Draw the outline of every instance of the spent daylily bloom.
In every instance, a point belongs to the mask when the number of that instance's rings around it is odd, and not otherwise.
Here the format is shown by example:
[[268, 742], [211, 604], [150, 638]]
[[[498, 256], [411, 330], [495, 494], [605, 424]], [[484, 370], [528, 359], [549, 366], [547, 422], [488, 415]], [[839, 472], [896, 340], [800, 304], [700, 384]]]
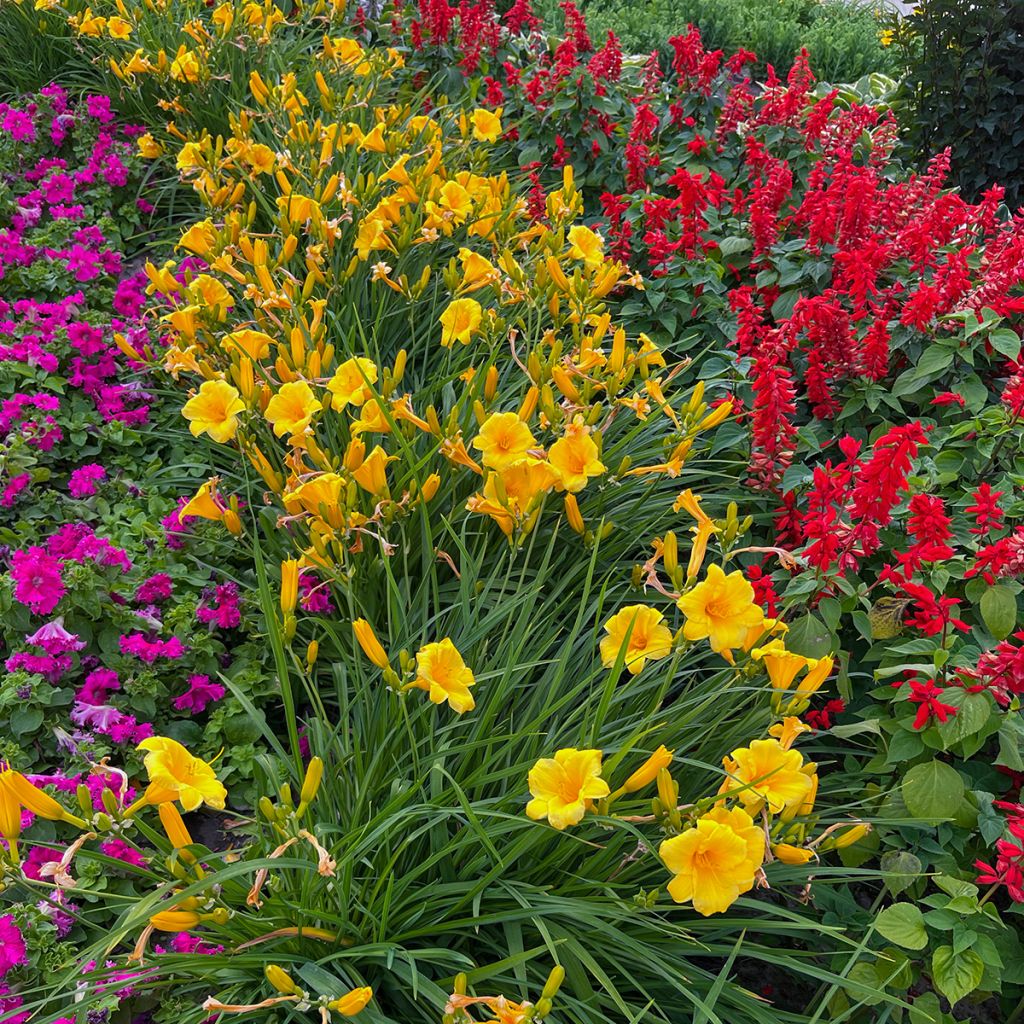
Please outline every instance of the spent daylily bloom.
[[195, 437], [205, 432], [217, 443], [226, 443], [235, 437], [238, 425], [238, 414], [245, 410], [245, 404], [236, 388], [222, 380], [209, 380], [201, 385], [198, 393], [186, 402], [182, 409], [182, 414], [189, 422], [189, 429]]
[[547, 819], [552, 827], [560, 831], [581, 821], [591, 801], [602, 799], [610, 794], [610, 788], [601, 776], [602, 754], [601, 750], [566, 748], [556, 752], [554, 758], [544, 758], [537, 761], [529, 773], [528, 782], [532, 798], [527, 804], [526, 813], [533, 820]]
[[672, 652], [672, 632], [664, 622], [664, 615], [655, 608], [639, 604], [625, 607], [607, 620], [603, 626], [608, 635], [601, 639], [600, 648], [602, 663], [606, 668], [614, 665], [624, 647], [623, 663], [630, 673], [635, 675], [641, 672], [648, 661], [660, 660]]
[[686, 639], [693, 641], [707, 638], [713, 650], [731, 659], [731, 650], [742, 645], [749, 627], [756, 625], [763, 619], [763, 612], [754, 602], [754, 592], [750, 583], [738, 569], [727, 576], [719, 565], [711, 565], [704, 580], [678, 599], [677, 605], [687, 619], [682, 632]]
[[167, 737], [154, 736], [144, 739], [137, 748], [145, 752], [144, 765], [150, 782], [142, 798], [133, 805], [132, 810], [143, 804], [156, 804], [179, 801], [185, 811], [193, 811], [204, 804], [219, 811], [224, 809], [227, 794], [224, 786], [218, 779], [211, 765], [190, 753], [183, 745]]
[[473, 709], [476, 703], [469, 689], [475, 685], [475, 677], [450, 638], [445, 638], [438, 642], [425, 644], [416, 654], [416, 677], [411, 685], [427, 692], [431, 701], [436, 704], [447, 702], [451, 708], [459, 714]]
[[744, 809], [718, 806], [697, 820], [693, 827], [661, 843], [658, 853], [666, 867], [674, 875], [667, 888], [675, 902], [691, 902], [695, 910], [704, 916], [725, 911], [741, 895], [753, 887], [756, 875], [763, 862], [765, 849], [764, 833]]

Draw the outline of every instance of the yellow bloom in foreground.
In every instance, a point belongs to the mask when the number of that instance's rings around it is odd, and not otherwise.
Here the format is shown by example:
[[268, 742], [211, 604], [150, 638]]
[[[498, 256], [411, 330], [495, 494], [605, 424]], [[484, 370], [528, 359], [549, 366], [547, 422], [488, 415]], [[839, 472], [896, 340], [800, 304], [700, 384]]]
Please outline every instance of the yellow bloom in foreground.
[[244, 328], [225, 335], [221, 338], [221, 346], [228, 352], [236, 352], [254, 361], [259, 361], [267, 357], [274, 340], [266, 333], [252, 329]]
[[179, 49], [175, 58], [172, 62], [170, 67], [171, 77], [175, 80], [194, 84], [199, 81], [200, 73], [200, 65], [196, 54], [182, 45]]
[[576, 225], [568, 231], [568, 240], [570, 244], [569, 254], [573, 259], [582, 260], [588, 265], [594, 266], [600, 264], [604, 258], [602, 236], [591, 229], [580, 225]]
[[502, 128], [500, 113], [491, 111], [481, 108], [476, 108], [471, 115], [471, 120], [473, 128], [473, 137], [479, 141], [495, 142], [501, 134]]
[[691, 901], [695, 910], [704, 916], [725, 911], [741, 894], [750, 890], [764, 857], [764, 834], [743, 808], [728, 809], [719, 806], [700, 818], [693, 827], [661, 843], [659, 854], [666, 867], [674, 876], [667, 889], [677, 903]]
[[245, 404], [237, 390], [224, 380], [209, 380], [202, 384], [197, 395], [187, 401], [182, 409], [182, 414], [189, 422], [189, 429], [195, 437], [205, 432], [216, 442], [225, 443], [235, 436], [238, 424], [238, 414], [245, 410]]
[[782, 640], [773, 640], [767, 645], [754, 648], [751, 653], [753, 658], [764, 663], [773, 689], [781, 691], [788, 690], [797, 676], [805, 667], [812, 666], [817, 663], [788, 650]]
[[599, 642], [603, 667], [613, 666], [623, 646], [627, 644], [623, 664], [634, 676], [643, 670], [648, 660], [655, 661], [670, 655], [672, 644], [672, 632], [664, 622], [664, 614], [652, 607], [638, 604], [623, 608], [605, 622], [604, 627], [608, 634]]
[[353, 357], [338, 366], [333, 376], [326, 386], [334, 398], [333, 406], [338, 409], [351, 405], [360, 406], [373, 396], [372, 385], [378, 380], [378, 369], [373, 360], [361, 357]]
[[556, 752], [555, 757], [538, 760], [529, 773], [528, 782], [532, 799], [527, 804], [526, 813], [533, 820], [547, 819], [554, 829], [562, 830], [581, 821], [590, 801], [602, 799], [611, 793], [608, 784], [601, 778], [602, 751], [594, 749], [582, 750], [567, 748]]
[[465, 345], [469, 344], [474, 333], [478, 332], [482, 319], [482, 307], [475, 299], [462, 298], [452, 301], [439, 318], [442, 328], [441, 345], [450, 349], [456, 340]]
[[147, 159], [154, 159], [160, 156], [164, 151], [164, 147], [158, 142], [154, 138], [151, 133], [147, 132], [140, 136], [136, 141], [140, 156]]
[[328, 1003], [328, 1009], [345, 1016], [354, 1016], [361, 1012], [369, 1003], [373, 996], [373, 989], [369, 987], [362, 987], [352, 990], [343, 996]]
[[472, 443], [481, 452], [484, 465], [500, 471], [507, 469], [524, 458], [529, 450], [536, 445], [535, 438], [527, 425], [513, 412], [491, 414], [482, 425], [479, 433]]
[[778, 739], [753, 740], [749, 746], [736, 749], [722, 762], [730, 776], [723, 784], [723, 790], [732, 790], [745, 785], [736, 795], [754, 813], [766, 803], [771, 813], [778, 813], [790, 805], [802, 803], [811, 786], [811, 778], [802, 772], [803, 758], [798, 750], [784, 748]]
[[576, 494], [585, 488], [590, 477], [603, 474], [607, 468], [600, 462], [598, 447], [590, 435], [589, 429], [584, 423], [579, 415], [567, 429], [565, 435], [551, 446], [548, 457], [549, 462], [559, 475], [561, 489]]
[[306, 431], [313, 416], [321, 407], [309, 385], [304, 381], [295, 381], [284, 384], [268, 403], [264, 416], [272, 425], [276, 436], [280, 437], [287, 433], [294, 435], [300, 434]]
[[173, 739], [158, 736], [146, 738], [138, 745], [138, 749], [145, 751], [144, 764], [150, 783], [144, 794], [144, 802], [151, 804], [180, 801], [184, 810], [192, 811], [204, 804], [221, 811], [224, 807], [227, 793], [225, 787], [217, 778], [212, 766], [191, 754], [185, 747]]
[[447, 702], [456, 713], [461, 714], [474, 708], [476, 703], [469, 689], [475, 685], [475, 676], [449, 637], [438, 642], [426, 644], [416, 655], [417, 674], [413, 685], [428, 692], [430, 700], [436, 704]]
[[755, 625], [763, 619], [763, 612], [754, 602], [754, 590], [739, 569], [726, 575], [719, 565], [710, 565], [705, 580], [678, 599], [677, 605], [686, 618], [683, 633], [686, 639], [693, 641], [708, 638], [713, 650], [720, 653], [731, 652], [732, 648], [741, 646], [747, 634], [748, 627]]

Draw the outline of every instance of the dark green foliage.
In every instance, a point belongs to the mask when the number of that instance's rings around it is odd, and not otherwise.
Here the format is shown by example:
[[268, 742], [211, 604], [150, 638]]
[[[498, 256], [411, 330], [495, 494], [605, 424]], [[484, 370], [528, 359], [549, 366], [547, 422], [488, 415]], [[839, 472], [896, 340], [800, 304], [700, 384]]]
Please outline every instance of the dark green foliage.
[[909, 68], [904, 88], [913, 112], [905, 119], [911, 142], [922, 156], [948, 147], [952, 150], [953, 176], [968, 197], [976, 197], [994, 181], [1006, 187], [1008, 206], [1017, 207], [1024, 197], [1024, 5], [1018, 0], [927, 0], [896, 29], [896, 45]]
[[[655, 0], [638, 3], [627, 0], [592, 0], [582, 5], [593, 38], [599, 46], [610, 30], [615, 32], [625, 53], [672, 52], [666, 42], [670, 36], [685, 33], [688, 24], [694, 24], [700, 31], [707, 50], [721, 49], [730, 54], [741, 48], [754, 51], [763, 63], [772, 65], [783, 76], [802, 47], [809, 51], [813, 70], [822, 80], [847, 83], [875, 71], [889, 72], [893, 69], [893, 54], [880, 44], [880, 24], [872, 6], [851, 4], [843, 0]], [[549, 8], [560, 17], [553, 2]], [[551, 24], [561, 24], [555, 16]], [[547, 11], [549, 5], [537, 5]]]

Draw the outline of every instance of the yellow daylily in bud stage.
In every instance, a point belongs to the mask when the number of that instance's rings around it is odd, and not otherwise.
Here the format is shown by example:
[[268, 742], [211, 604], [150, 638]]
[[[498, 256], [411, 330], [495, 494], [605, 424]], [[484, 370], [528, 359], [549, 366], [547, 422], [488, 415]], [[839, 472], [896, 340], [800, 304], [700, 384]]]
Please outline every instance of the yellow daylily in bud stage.
[[178, 243], [179, 246], [199, 255], [204, 256], [210, 251], [216, 238], [216, 230], [211, 221], [207, 219], [196, 223], [183, 233]]
[[430, 700], [437, 705], [446, 702], [456, 713], [461, 714], [474, 709], [476, 703], [469, 689], [475, 685], [475, 676], [449, 637], [438, 642], [428, 643], [419, 650], [416, 656], [416, 677], [411, 685], [428, 692]]
[[174, 848], [180, 850], [193, 844], [193, 840], [182, 818], [175, 805], [169, 801], [157, 805], [158, 814], [168, 838]]
[[815, 856], [814, 851], [784, 843], [771, 845], [771, 850], [776, 859], [785, 864], [798, 866], [807, 863]]
[[798, 674], [810, 665], [815, 665], [816, 661], [807, 659], [786, 649], [782, 640], [774, 640], [764, 646], [755, 648], [750, 652], [753, 658], [764, 663], [773, 689], [780, 691], [789, 690]]
[[590, 478], [604, 473], [606, 468], [599, 459], [599, 450], [581, 416], [576, 416], [573, 422], [566, 430], [565, 435], [551, 446], [547, 459], [559, 475], [559, 488], [572, 493], [578, 493], [585, 488]]
[[582, 260], [589, 266], [596, 266], [604, 262], [603, 239], [600, 234], [585, 226], [577, 225], [570, 229], [567, 236], [570, 244], [569, 257], [578, 260]]
[[691, 901], [695, 910], [703, 916], [724, 912], [739, 896], [753, 888], [756, 873], [763, 863], [765, 847], [764, 833], [754, 822], [750, 814], [741, 808], [728, 809], [718, 805], [698, 820], [693, 827], [661, 843], [658, 853], [666, 867], [674, 876], [667, 888], [674, 901], [681, 903]]
[[81, 828], [87, 827], [85, 821], [67, 811], [59, 802], [32, 783], [21, 773], [11, 770], [0, 771], [0, 779], [16, 800], [27, 810], [39, 817], [53, 821], [61, 821], [73, 824]]
[[640, 673], [648, 661], [656, 661], [670, 655], [672, 646], [672, 631], [664, 622], [664, 614], [652, 607], [638, 604], [623, 608], [603, 624], [607, 634], [600, 642], [600, 652], [603, 666], [607, 668], [613, 666], [625, 645], [624, 665], [633, 676]]
[[287, 434], [298, 435], [306, 431], [314, 414], [322, 408], [309, 385], [304, 381], [293, 381], [283, 385], [271, 399], [265, 411], [265, 418], [272, 424], [275, 435], [281, 437]]
[[452, 301], [439, 318], [442, 329], [441, 345], [450, 349], [456, 340], [467, 346], [478, 331], [482, 321], [482, 308], [476, 300], [469, 298], [460, 298]]
[[323, 761], [320, 757], [314, 756], [309, 760], [300, 793], [299, 809], [313, 801], [317, 794], [323, 777], [324, 765]]
[[147, 132], [137, 138], [136, 142], [140, 156], [147, 159], [154, 159], [160, 156], [164, 152], [164, 148], [161, 144], [157, 142], [151, 134]]
[[484, 465], [499, 471], [507, 469], [524, 458], [529, 450], [535, 448], [537, 443], [529, 427], [513, 412], [493, 413], [484, 422], [477, 437], [473, 441], [473, 446], [481, 452]]
[[193, 911], [177, 910], [169, 910], [156, 913], [150, 917], [149, 922], [154, 929], [164, 932], [173, 933], [188, 931], [198, 926], [201, 922], [200, 914]]
[[834, 848], [839, 849], [846, 848], [861, 840], [872, 831], [872, 825], [865, 823], [861, 823], [855, 825], [838, 837], [834, 842]]
[[328, 1003], [328, 1009], [347, 1017], [357, 1016], [369, 1003], [374, 995], [371, 987], [363, 987], [352, 990], [343, 996]]
[[731, 649], [741, 646], [749, 627], [761, 621], [764, 612], [754, 603], [754, 590], [739, 569], [726, 575], [719, 565], [711, 565], [704, 580], [678, 599], [677, 605], [687, 619], [682, 632], [686, 639], [693, 641], [707, 638], [713, 650], [731, 659]]
[[301, 990], [288, 973], [279, 966], [274, 964], [267, 964], [264, 970], [265, 976], [270, 985], [278, 992], [287, 995], [300, 994]]
[[141, 799], [132, 806], [131, 811], [143, 804], [156, 804], [179, 801], [185, 811], [193, 811], [204, 804], [219, 811], [224, 809], [227, 793], [210, 764], [194, 756], [181, 744], [171, 738], [155, 736], [144, 739], [137, 748], [145, 752], [144, 763], [150, 783]]
[[802, 733], [813, 732], [813, 728], [794, 716], [787, 716], [780, 722], [770, 727], [768, 731], [770, 736], [779, 740], [780, 744], [784, 750], [789, 750]]
[[361, 618], [353, 621], [353, 629], [356, 639], [363, 651], [372, 663], [382, 669], [389, 668], [389, 659], [384, 649], [378, 640], [372, 627], [367, 620]]
[[282, 613], [286, 616], [294, 612], [298, 600], [299, 561], [295, 559], [290, 559], [281, 562], [281, 585], [280, 602]]
[[17, 841], [21, 832], [22, 807], [10, 786], [5, 773], [0, 773], [0, 836], [8, 842], [12, 859], [17, 862], [18, 858], [17, 847]]
[[650, 756], [643, 765], [629, 776], [621, 788], [623, 792], [630, 793], [635, 792], [645, 787], [656, 779], [661, 770], [668, 767], [672, 763], [673, 752], [667, 749], [664, 745], [660, 745]]
[[755, 812], [765, 805], [771, 813], [779, 813], [789, 806], [802, 803], [811, 786], [811, 779], [802, 772], [803, 758], [799, 751], [792, 749], [786, 750], [776, 738], [752, 741], [749, 746], [735, 749], [722, 763], [730, 777], [723, 782], [722, 791], [730, 791], [745, 786], [735, 794], [750, 811]]
[[538, 760], [529, 772], [528, 783], [532, 798], [526, 806], [526, 814], [533, 820], [547, 819], [551, 826], [560, 831], [581, 821], [591, 801], [602, 799], [610, 794], [610, 788], [601, 776], [602, 764], [602, 751], [594, 749], [579, 750], [572, 747], [556, 751], [555, 757]]
[[201, 385], [198, 394], [188, 400], [182, 408], [182, 414], [189, 422], [189, 428], [194, 437], [207, 432], [211, 439], [219, 443], [226, 443], [235, 437], [238, 425], [238, 414], [245, 410], [245, 404], [237, 390], [224, 380], [209, 380]]
[[378, 367], [371, 359], [360, 357], [353, 357], [339, 365], [330, 381], [325, 385], [333, 397], [333, 408], [340, 409], [350, 405], [361, 406], [373, 396], [372, 385], [378, 381]]

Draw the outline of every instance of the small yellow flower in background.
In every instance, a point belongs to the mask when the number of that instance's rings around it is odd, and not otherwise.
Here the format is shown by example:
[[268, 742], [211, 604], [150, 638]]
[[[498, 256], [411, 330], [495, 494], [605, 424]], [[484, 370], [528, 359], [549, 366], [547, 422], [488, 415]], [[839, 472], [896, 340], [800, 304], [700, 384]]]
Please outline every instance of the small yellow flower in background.
[[[227, 353], [237, 352], [252, 360], [257, 361], [264, 359], [269, 353], [273, 340], [270, 336], [263, 332], [251, 329], [240, 329], [223, 336], [219, 342]], [[181, 243], [184, 244], [184, 235]]]
[[312, 390], [305, 381], [295, 381], [284, 384], [268, 403], [264, 417], [272, 424], [275, 435], [281, 438], [284, 434], [299, 435], [306, 431], [313, 416], [321, 407]]
[[363, 651], [372, 663], [382, 669], [389, 668], [389, 660], [386, 652], [378, 640], [372, 627], [367, 620], [361, 618], [353, 621], [353, 629], [356, 639]]
[[115, 16], [108, 19], [107, 26], [107, 30], [112, 39], [126, 40], [131, 36], [132, 30], [131, 24], [123, 18]]
[[784, 748], [778, 739], [753, 740], [749, 746], [733, 750], [730, 756], [723, 759], [723, 764], [730, 777], [723, 782], [721, 792], [727, 792], [745, 786], [735, 794], [751, 812], [756, 812], [765, 804], [771, 813], [779, 813], [789, 806], [802, 803], [811, 787], [811, 778], [802, 772], [803, 758], [798, 750]]
[[652, 607], [638, 604], [623, 608], [605, 622], [604, 627], [608, 634], [599, 642], [603, 667], [612, 667], [625, 644], [624, 665], [633, 676], [641, 672], [648, 660], [654, 661], [662, 659], [671, 653], [672, 643], [672, 632], [664, 622], [664, 614]]
[[473, 336], [479, 329], [482, 319], [482, 308], [476, 300], [469, 298], [454, 299], [440, 316], [439, 321], [442, 327], [441, 345], [449, 349], [457, 341], [464, 345], [469, 344]]
[[713, 650], [731, 659], [731, 649], [742, 645], [749, 627], [756, 625], [763, 619], [763, 612], [754, 602], [754, 590], [739, 569], [726, 575], [719, 565], [710, 565], [705, 580], [678, 599], [677, 605], [687, 619], [682, 633], [686, 639], [693, 641], [707, 638]]
[[210, 380], [202, 384], [197, 395], [188, 400], [182, 408], [182, 414], [189, 422], [189, 428], [194, 437], [206, 432], [217, 443], [226, 443], [235, 437], [238, 425], [238, 414], [245, 410], [245, 404], [237, 390], [224, 380]]
[[895, 31], [888, 29], [881, 32], [879, 39], [880, 43], [883, 47], [887, 47], [891, 45], [895, 37]]
[[337, 409], [343, 408], [349, 405], [360, 406], [373, 396], [372, 385], [376, 383], [378, 378], [378, 369], [373, 360], [362, 357], [353, 357], [339, 365], [326, 387], [333, 397], [332, 405]]
[[596, 266], [602, 263], [604, 259], [603, 245], [604, 241], [600, 234], [585, 226], [578, 225], [571, 228], [568, 233], [568, 240], [570, 244], [569, 254], [571, 258], [584, 261], [588, 266]]
[[667, 749], [664, 745], [660, 745], [650, 756], [641, 767], [631, 774], [622, 786], [622, 790], [627, 793], [635, 792], [643, 788], [655, 780], [661, 770], [668, 767], [672, 763], [673, 752]]
[[560, 488], [572, 493], [577, 493], [583, 490], [591, 477], [603, 474], [607, 470], [599, 458], [599, 450], [581, 416], [577, 416], [566, 430], [565, 435], [551, 446], [548, 457], [549, 462], [558, 474]]
[[195, 53], [187, 49], [182, 43], [175, 58], [172, 62], [170, 70], [171, 76], [174, 80], [194, 84], [199, 81], [200, 71], [200, 65]]
[[496, 112], [477, 107], [472, 113], [470, 117], [472, 123], [474, 139], [493, 143], [498, 139], [502, 132], [501, 109]]
[[145, 752], [144, 765], [150, 782], [141, 801], [136, 803], [158, 804], [178, 800], [185, 811], [192, 811], [204, 804], [223, 811], [227, 794], [224, 786], [217, 778], [212, 766], [192, 754], [181, 744], [171, 738], [155, 736], [144, 739], [137, 748]]
[[328, 1003], [328, 1009], [345, 1016], [351, 1017], [357, 1015], [369, 1004], [373, 996], [373, 989], [369, 987], [362, 987], [352, 990], [343, 996]]
[[416, 655], [416, 677], [412, 685], [428, 692], [430, 700], [437, 705], [447, 701], [455, 713], [462, 714], [473, 709], [476, 703], [469, 689], [475, 685], [475, 677], [450, 638], [445, 638], [439, 642], [425, 644]]
[[536, 441], [528, 426], [513, 412], [491, 414], [481, 427], [479, 433], [471, 444], [482, 453], [482, 460], [485, 466], [501, 471], [509, 468], [519, 461], [524, 459], [528, 451], [536, 446]]
[[786, 691], [790, 689], [796, 677], [803, 669], [816, 664], [815, 659], [808, 659], [786, 649], [782, 640], [774, 640], [765, 646], [754, 648], [751, 652], [753, 659], [764, 662], [773, 690]]
[[164, 147], [154, 139], [151, 133], [147, 132], [138, 137], [136, 141], [139, 153], [143, 157], [147, 159], [154, 159], [160, 156], [164, 151]]
[[661, 843], [658, 853], [666, 867], [674, 876], [667, 888], [674, 901], [680, 903], [691, 901], [695, 910], [704, 916], [725, 911], [739, 896], [752, 888], [756, 874], [763, 862], [765, 846], [764, 833], [754, 822], [749, 813], [741, 808], [728, 809], [719, 805], [696, 821], [694, 826], [684, 832]]
[[572, 747], [556, 751], [555, 757], [538, 760], [529, 773], [528, 782], [532, 799], [527, 804], [526, 813], [533, 820], [547, 819], [554, 829], [562, 830], [581, 821], [591, 801], [602, 799], [611, 793], [608, 784], [601, 778], [602, 751], [594, 749], [579, 750]]
[[796, 716], [787, 716], [780, 722], [770, 727], [768, 731], [770, 736], [778, 739], [783, 749], [788, 750], [799, 737], [803, 733], [813, 732], [813, 728]]

